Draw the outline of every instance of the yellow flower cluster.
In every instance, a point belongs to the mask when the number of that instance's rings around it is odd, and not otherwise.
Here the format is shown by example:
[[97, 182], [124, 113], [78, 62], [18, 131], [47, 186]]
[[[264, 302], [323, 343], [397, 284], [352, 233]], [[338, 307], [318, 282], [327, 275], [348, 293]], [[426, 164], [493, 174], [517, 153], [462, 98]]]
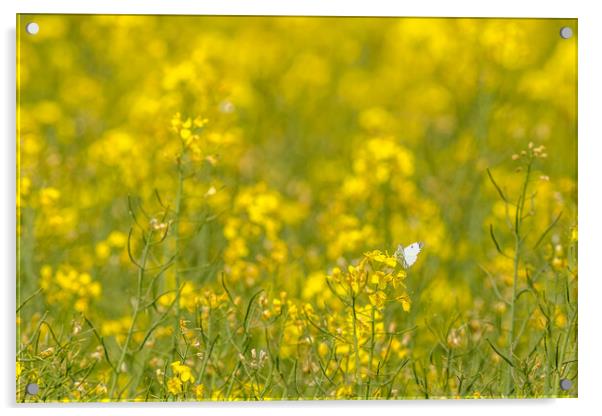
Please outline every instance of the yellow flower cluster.
[[225, 270], [234, 281], [243, 280], [246, 285], [253, 285], [259, 277], [262, 271], [273, 271], [277, 266], [285, 263], [289, 255], [289, 250], [286, 244], [280, 237], [280, 232], [287, 221], [297, 221], [297, 218], [291, 218], [283, 212], [288, 209], [292, 210], [299, 209], [294, 204], [286, 203], [281, 195], [277, 192], [268, 188], [264, 182], [241, 190], [235, 199], [232, 213], [225, 221], [223, 233], [228, 243], [224, 252]]
[[98, 281], [94, 281], [91, 275], [86, 272], [80, 272], [68, 264], [60, 265], [55, 271], [51, 265], [44, 265], [40, 271], [40, 286], [44, 292], [47, 301], [51, 304], [57, 304], [63, 306], [73, 306], [75, 310], [85, 313], [88, 309], [92, 300], [97, 298], [101, 295], [102, 289], [101, 285]]
[[[171, 363], [171, 367], [173, 376], [167, 379], [167, 387], [169, 392], [174, 395], [177, 396], [185, 392], [188, 386], [195, 382], [195, 378], [190, 367], [186, 365], [181, 363], [181, 361], [176, 361]], [[198, 388], [199, 387], [195, 388], [195, 393], [199, 394]], [[202, 396], [202, 387], [200, 393]]]
[[392, 180], [399, 181], [413, 175], [414, 171], [414, 164], [413, 155], [393, 137], [375, 137], [367, 140], [363, 148], [359, 150], [353, 164], [353, 172], [355, 176], [350, 179], [351, 181], [360, 179], [361, 178], [367, 181], [366, 188], [372, 184], [385, 184], [391, 182]]
[[[100, 262], [104, 262], [110, 257], [113, 252], [118, 252], [126, 246], [127, 242], [127, 235], [122, 232], [118, 231], [112, 231], [105, 240], [98, 242], [95, 247], [95, 253], [97, 258]], [[121, 250], [122, 257], [122, 261], [128, 261], [127, 254]]]
[[369, 302], [377, 309], [382, 309], [387, 301], [398, 301], [406, 313], [410, 308], [410, 299], [407, 293], [403, 282], [407, 275], [398, 263], [396, 258], [378, 250], [365, 253], [357, 265], [348, 265], [346, 272], [335, 266], [327, 279], [333, 283], [338, 296], [349, 296], [356, 299], [363, 294], [368, 295]]
[[[179, 304], [181, 308], [184, 308], [192, 312], [197, 309], [205, 310], [206, 308], [212, 309], [217, 308], [224, 303], [227, 298], [226, 293], [217, 293], [213, 290], [197, 288], [192, 282], [186, 281], [181, 288], [179, 296]], [[165, 308], [169, 307], [174, 301], [176, 297], [176, 293], [173, 290], [160, 296], [158, 300], [158, 304]]]
[[188, 118], [183, 120], [180, 113], [176, 113], [171, 122], [172, 128], [178, 135], [182, 141], [185, 148], [187, 148], [190, 152], [192, 160], [198, 162], [202, 160], [206, 160], [213, 164], [215, 160], [215, 156], [207, 153], [207, 148], [206, 144], [202, 142], [200, 133], [209, 121], [207, 118], [195, 117], [194, 119]]
[[[132, 321], [131, 316], [124, 316], [118, 319], [105, 319], [102, 323], [100, 329], [102, 335], [106, 337], [114, 337], [119, 343], [123, 343], [125, 340]], [[141, 341], [143, 334], [139, 332], [135, 332], [133, 337], [135, 341]]]
[[[64, 238], [69, 236], [71, 227], [75, 224], [77, 216], [76, 211], [69, 207], [62, 201], [63, 193], [55, 187], [45, 187], [40, 189], [37, 198], [31, 198], [31, 205], [43, 212], [43, 215], [36, 219], [35, 230], [36, 235], [40, 238], [51, 237], [55, 238], [60, 237]], [[24, 192], [22, 191], [19, 201], [30, 192], [31, 181], [27, 178]]]

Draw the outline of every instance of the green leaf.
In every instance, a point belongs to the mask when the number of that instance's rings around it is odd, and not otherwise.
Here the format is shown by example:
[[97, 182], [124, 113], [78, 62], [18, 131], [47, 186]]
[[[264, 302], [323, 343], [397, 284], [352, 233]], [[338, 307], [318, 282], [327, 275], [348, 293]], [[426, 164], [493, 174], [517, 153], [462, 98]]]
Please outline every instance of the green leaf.
[[490, 180], [496, 189], [499, 195], [502, 199], [503, 201], [508, 202], [507, 198], [506, 197], [503, 192], [494, 179], [489, 168], [486, 169]]
[[563, 213], [562, 211], [561, 211], [554, 220], [547, 228], [540, 237], [537, 241], [533, 247], [533, 249], [537, 248], [546, 236], [557, 223], [561, 217]]
[[509, 256], [504, 253], [499, 244], [495, 236], [493, 229], [493, 225], [491, 223], [490, 226], [490, 235], [499, 254], [503, 255], [505, 257], [509, 258]]
[[494, 351], [497, 354], [512, 367], [514, 367], [514, 363], [506, 356], [494, 346], [494, 345], [487, 337], [486, 340]]

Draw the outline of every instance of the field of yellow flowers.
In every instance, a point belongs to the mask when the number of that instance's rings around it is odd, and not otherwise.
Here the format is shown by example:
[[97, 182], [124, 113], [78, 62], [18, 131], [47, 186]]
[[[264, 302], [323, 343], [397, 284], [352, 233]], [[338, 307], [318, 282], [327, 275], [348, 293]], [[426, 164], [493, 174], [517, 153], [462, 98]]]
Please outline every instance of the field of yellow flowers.
[[[16, 372], [17, 402], [155, 401], [575, 397], [577, 393], [577, 221], [576, 40], [558, 36], [561, 26], [576, 27], [576, 20], [38, 15], [18, 17], [18, 158], [18, 244]], [[415, 241], [425, 244], [415, 264], [406, 268], [394, 251]], [[23, 28], [30, 21], [39, 23], [40, 33], [29, 36]]]

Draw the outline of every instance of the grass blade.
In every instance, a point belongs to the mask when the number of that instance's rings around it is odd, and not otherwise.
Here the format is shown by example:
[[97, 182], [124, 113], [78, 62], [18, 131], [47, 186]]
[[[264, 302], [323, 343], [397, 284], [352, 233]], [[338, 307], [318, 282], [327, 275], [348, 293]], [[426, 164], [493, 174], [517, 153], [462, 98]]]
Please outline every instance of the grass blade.
[[498, 355], [512, 367], [514, 367], [514, 363], [506, 356], [494, 346], [494, 344], [488, 339], [490, 338], [486, 338], [486, 340], [497, 355]]
[[563, 213], [562, 211], [561, 211], [543, 233], [539, 238], [535, 244], [534, 243], [533, 249], [536, 249], [546, 236], [553, 228], [557, 223], [561, 217]]
[[496, 189], [499, 195], [502, 199], [503, 201], [508, 202], [508, 201], [502, 190], [499, 186], [494, 179], [492, 174], [488, 167], [487, 169], [487, 173], [490, 180]]
[[509, 256], [504, 253], [500, 246], [500, 245], [497, 240], [494, 233], [493, 226], [494, 225], [490, 224], [490, 235], [498, 253], [505, 257], [510, 258]]

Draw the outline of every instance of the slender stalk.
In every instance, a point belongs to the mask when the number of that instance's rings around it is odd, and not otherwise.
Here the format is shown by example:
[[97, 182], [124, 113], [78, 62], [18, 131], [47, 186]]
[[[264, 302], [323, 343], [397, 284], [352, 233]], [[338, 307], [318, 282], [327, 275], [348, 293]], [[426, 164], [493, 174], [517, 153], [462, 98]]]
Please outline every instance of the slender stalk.
[[[180, 256], [180, 227], [179, 227], [183, 198], [184, 174], [182, 160], [184, 158], [186, 149], [184, 142], [182, 142], [182, 149], [177, 161], [177, 165], [178, 179], [175, 206], [175, 215], [173, 228], [175, 243], [175, 255], [174, 266], [176, 294], [175, 301], [175, 319], [174, 328], [179, 328], [180, 322], [180, 285], [181, 283], [179, 262]], [[178, 337], [174, 337], [171, 357], [173, 362], [177, 344]]]
[[[514, 257], [513, 278], [512, 295], [510, 305], [510, 326], [508, 338], [508, 355], [509, 359], [513, 360], [514, 346], [515, 319], [516, 311], [515, 301], [516, 301], [518, 273], [520, 262], [520, 258], [519, 254], [520, 250], [520, 238], [516, 232], [515, 235], [515, 252]], [[506, 392], [510, 394], [512, 390], [514, 382], [514, 367], [509, 366]]]
[[123, 345], [120, 357], [116, 364], [114, 376], [111, 383], [110, 396], [112, 399], [117, 384], [122, 365], [123, 365], [132, 337], [137, 319], [140, 311], [140, 307], [142, 303], [142, 291], [145, 268], [148, 258], [149, 251], [151, 244], [153, 233], [152, 229], [146, 239], [141, 263], [141, 267], [138, 268], [137, 285], [137, 293], [131, 321], [124, 345]]
[[574, 326], [577, 319], [577, 312], [575, 311], [572, 315], [567, 326], [565, 337], [559, 353], [558, 361], [559, 365], [555, 372], [553, 386], [554, 386], [553, 395], [554, 397], [558, 396], [558, 389], [560, 385], [560, 378], [562, 375], [563, 364], [565, 360], [565, 357], [568, 346], [569, 339], [571, 338], [571, 331]]
[[451, 371], [451, 367], [453, 359], [453, 350], [451, 347], [447, 348], [446, 365], [445, 372], [446, 376], [445, 377], [445, 393], [449, 398], [451, 395], [451, 391], [450, 387], [449, 382]]
[[376, 308], [372, 307], [371, 316], [371, 332], [370, 347], [368, 367], [368, 380], [366, 388], [366, 392], [365, 399], [369, 399], [370, 397], [371, 380], [372, 372], [372, 363], [374, 355], [375, 343], [375, 309]]
[[[510, 305], [510, 326], [508, 338], [508, 355], [509, 359], [513, 360], [514, 355], [516, 308], [516, 302], [518, 286], [518, 277], [521, 258], [520, 256], [522, 243], [521, 230], [524, 208], [528, 184], [530, 177], [532, 161], [528, 161], [527, 168], [523, 185], [516, 209], [514, 228], [514, 241], [513, 276], [512, 295]], [[506, 390], [509, 395], [514, 387], [514, 367], [509, 366]]]
[[360, 388], [362, 384], [361, 375], [359, 351], [359, 344], [357, 332], [357, 317], [355, 305], [356, 300], [356, 296], [352, 294], [352, 305], [353, 331], [354, 349], [355, 353], [356, 381]]

